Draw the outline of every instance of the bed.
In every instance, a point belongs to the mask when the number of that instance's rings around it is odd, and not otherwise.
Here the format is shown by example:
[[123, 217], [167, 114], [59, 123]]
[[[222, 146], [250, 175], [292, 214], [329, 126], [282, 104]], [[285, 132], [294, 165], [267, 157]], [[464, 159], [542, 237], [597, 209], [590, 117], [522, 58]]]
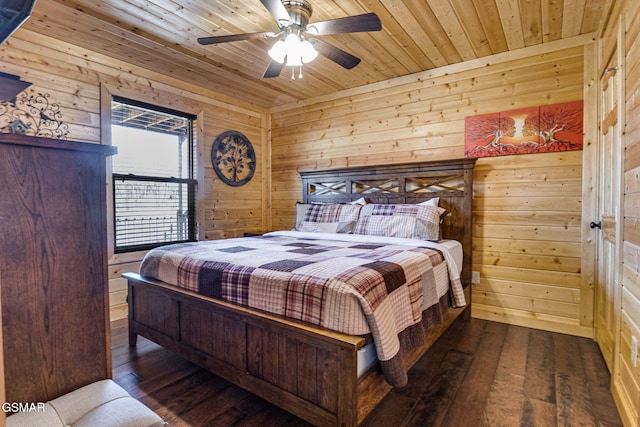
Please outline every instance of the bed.
[[[129, 284], [129, 345], [134, 345], [139, 334], [315, 425], [358, 425], [392, 388], [406, 385], [406, 372], [464, 309], [470, 299], [471, 214], [473, 159], [456, 160], [301, 172], [303, 199], [298, 208], [296, 230], [202, 243], [217, 256], [215, 261], [204, 261], [203, 249], [191, 244], [178, 245], [177, 252], [160, 249], [141, 265], [141, 274], [126, 274]], [[413, 244], [417, 239], [394, 238], [382, 245], [383, 236], [354, 236], [366, 230], [377, 230], [377, 220], [390, 221], [374, 213], [403, 208], [413, 212], [432, 212], [435, 204], [442, 219], [435, 243]], [[354, 317], [352, 303], [314, 304], [317, 280], [328, 282], [336, 289], [323, 291], [330, 295], [343, 294], [353, 277], [365, 276], [370, 291], [379, 276], [390, 295], [370, 305], [368, 298], [351, 295], [346, 299], [362, 305], [363, 314]], [[453, 291], [427, 290], [425, 277], [442, 277], [443, 264]], [[263, 298], [249, 298], [249, 283], [263, 281], [281, 291], [264, 292]], [[241, 284], [225, 287], [207, 285], [223, 268]], [[332, 221], [302, 221], [334, 209], [342, 212]], [[291, 292], [286, 284], [299, 283], [301, 277], [306, 277], [303, 288], [312, 290]], [[396, 304], [404, 314], [400, 316], [378, 308]], [[357, 221], [350, 221], [343, 212], [357, 211]], [[381, 319], [390, 317], [397, 323], [389, 328]], [[338, 278], [322, 275], [332, 269]], [[180, 271], [169, 268], [170, 264], [184, 266]], [[261, 245], [272, 245], [269, 252]], [[238, 266], [238, 255], [245, 260]]]

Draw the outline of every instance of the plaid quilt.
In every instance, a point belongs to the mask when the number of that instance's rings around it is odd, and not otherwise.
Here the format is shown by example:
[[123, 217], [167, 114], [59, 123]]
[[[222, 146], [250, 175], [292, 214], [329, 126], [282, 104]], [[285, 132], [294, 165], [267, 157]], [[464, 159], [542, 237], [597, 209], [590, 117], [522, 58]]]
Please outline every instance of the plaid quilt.
[[[439, 251], [425, 247], [378, 243], [370, 241], [329, 240], [304, 233], [304, 238], [294, 237], [295, 232], [284, 234], [273, 233], [261, 236], [171, 245], [154, 249], [147, 254], [140, 267], [141, 275], [157, 279], [198, 293], [353, 335], [362, 335], [371, 333], [387, 380], [394, 387], [404, 386], [408, 380], [401, 356], [401, 337], [405, 331], [421, 323], [425, 300], [439, 300], [430, 293], [437, 293], [434, 268], [443, 262], [443, 255]], [[455, 285], [461, 288], [459, 279]]]

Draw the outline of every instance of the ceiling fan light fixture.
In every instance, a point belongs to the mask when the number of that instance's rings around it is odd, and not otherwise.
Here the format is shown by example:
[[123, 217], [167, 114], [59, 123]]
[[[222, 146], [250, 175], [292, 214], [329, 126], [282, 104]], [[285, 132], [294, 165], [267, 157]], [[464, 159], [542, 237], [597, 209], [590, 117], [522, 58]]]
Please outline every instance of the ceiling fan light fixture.
[[277, 41], [268, 52], [271, 59], [279, 63], [286, 63], [287, 66], [301, 66], [314, 60], [318, 55], [318, 53], [311, 43], [294, 33], [290, 33], [285, 38]]
[[297, 54], [300, 49], [300, 45], [301, 43], [300, 39], [298, 35], [293, 33], [289, 33], [284, 39], [284, 43], [286, 47], [287, 54], [293, 54], [293, 55]]
[[297, 66], [302, 66], [303, 64], [301, 60], [301, 57], [297, 55], [287, 55], [287, 59], [286, 66], [296, 67]]
[[303, 40], [300, 45], [301, 59], [303, 63], [308, 63], [314, 60], [318, 55], [318, 53], [313, 46], [308, 40]]
[[287, 46], [283, 40], [278, 40], [272, 47], [268, 52], [269, 56], [275, 61], [282, 64], [284, 62], [287, 55]]

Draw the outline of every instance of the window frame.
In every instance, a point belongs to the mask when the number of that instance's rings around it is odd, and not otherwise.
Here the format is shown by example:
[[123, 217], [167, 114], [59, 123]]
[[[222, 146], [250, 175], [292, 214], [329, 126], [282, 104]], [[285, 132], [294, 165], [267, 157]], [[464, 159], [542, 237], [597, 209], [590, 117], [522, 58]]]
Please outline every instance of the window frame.
[[[197, 172], [195, 164], [196, 148], [195, 130], [197, 119], [197, 115], [183, 112], [160, 106], [115, 95], [112, 95], [110, 105], [116, 102], [157, 112], [168, 114], [187, 119], [190, 124], [188, 128], [187, 160], [188, 178], [183, 178], [117, 173], [111, 172], [112, 188], [112, 206], [111, 210], [113, 231], [112, 240], [114, 254], [119, 254], [150, 250], [157, 247], [175, 243], [193, 242], [198, 240], [197, 202], [198, 190]], [[187, 184], [187, 239], [128, 245], [117, 246], [116, 185], [116, 181], [138, 181], [183, 184]], [[110, 112], [111, 130], [114, 126], [113, 117], [113, 108]]]

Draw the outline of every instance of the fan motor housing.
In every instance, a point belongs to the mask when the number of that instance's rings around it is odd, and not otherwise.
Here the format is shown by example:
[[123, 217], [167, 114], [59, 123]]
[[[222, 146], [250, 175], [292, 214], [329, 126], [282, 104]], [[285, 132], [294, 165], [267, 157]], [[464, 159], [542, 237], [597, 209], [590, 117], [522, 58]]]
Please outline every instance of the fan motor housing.
[[312, 9], [311, 5], [307, 2], [302, 0], [282, 0], [282, 3], [287, 10], [290, 16], [292, 24], [301, 28], [306, 28], [312, 13]]

